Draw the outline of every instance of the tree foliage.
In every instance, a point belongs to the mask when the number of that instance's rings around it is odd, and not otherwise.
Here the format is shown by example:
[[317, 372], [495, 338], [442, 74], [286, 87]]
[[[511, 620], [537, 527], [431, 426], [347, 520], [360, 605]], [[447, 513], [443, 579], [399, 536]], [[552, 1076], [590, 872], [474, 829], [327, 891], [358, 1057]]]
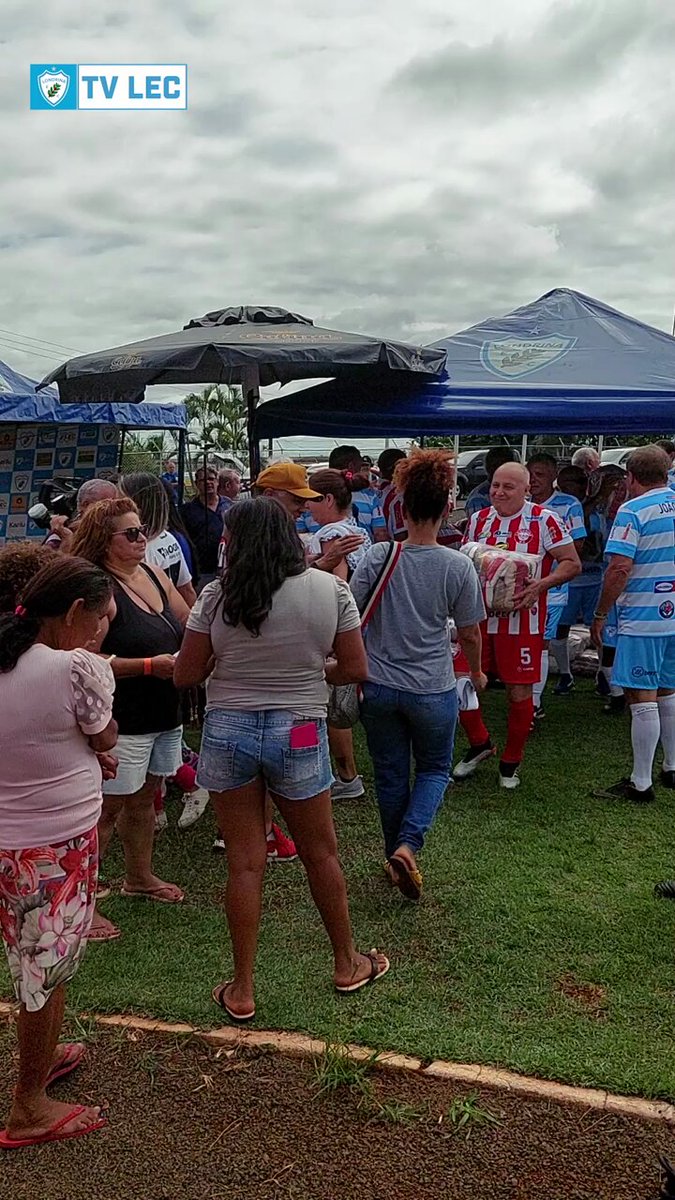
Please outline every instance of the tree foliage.
[[215, 452], [245, 460], [248, 452], [246, 409], [241, 389], [225, 385], [215, 384], [204, 388], [201, 393], [190, 393], [185, 399], [189, 425], [189, 443], [194, 454], [205, 455]]

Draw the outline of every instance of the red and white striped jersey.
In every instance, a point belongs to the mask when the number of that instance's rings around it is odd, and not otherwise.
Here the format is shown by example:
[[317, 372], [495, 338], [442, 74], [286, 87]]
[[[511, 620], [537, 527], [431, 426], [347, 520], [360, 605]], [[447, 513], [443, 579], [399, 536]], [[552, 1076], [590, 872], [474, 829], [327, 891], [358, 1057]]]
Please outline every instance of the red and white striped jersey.
[[389, 535], [392, 539], [396, 539], [403, 535], [407, 534], [407, 527], [403, 515], [403, 496], [398, 492], [393, 483], [389, 482], [383, 485], [380, 492], [380, 506], [386, 522]]
[[[551, 571], [554, 561], [549, 552], [551, 548], [572, 544], [572, 539], [559, 518], [555, 513], [527, 500], [520, 512], [514, 515], [502, 517], [493, 506], [481, 510], [471, 515], [463, 542], [478, 542], [508, 550], [524, 552], [538, 556], [540, 560], [537, 578], [547, 578]], [[491, 634], [539, 634], [543, 636], [546, 619], [546, 592], [532, 609], [519, 609], [505, 616], [489, 616], [486, 631]]]

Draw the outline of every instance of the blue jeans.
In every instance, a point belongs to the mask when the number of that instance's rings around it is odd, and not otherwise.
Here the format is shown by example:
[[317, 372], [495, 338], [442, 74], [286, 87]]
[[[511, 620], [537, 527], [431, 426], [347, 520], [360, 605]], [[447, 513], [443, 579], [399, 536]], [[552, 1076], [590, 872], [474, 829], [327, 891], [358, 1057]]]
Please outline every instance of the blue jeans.
[[[374, 768], [375, 783], [387, 859], [401, 845], [405, 844], [416, 853], [422, 848], [425, 836], [432, 825], [450, 780], [458, 706], [456, 690], [427, 694], [419, 694], [370, 683], [364, 683], [361, 715]], [[411, 788], [411, 758], [414, 763], [414, 777]]]

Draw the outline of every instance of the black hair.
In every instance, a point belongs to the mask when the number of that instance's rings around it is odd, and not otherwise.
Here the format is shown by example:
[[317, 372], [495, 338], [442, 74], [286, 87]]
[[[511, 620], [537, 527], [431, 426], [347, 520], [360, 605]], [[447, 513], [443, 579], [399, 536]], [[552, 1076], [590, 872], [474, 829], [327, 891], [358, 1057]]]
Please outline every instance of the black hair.
[[142, 523], [147, 525], [147, 539], [152, 540], [165, 531], [168, 525], [168, 502], [163, 482], [157, 476], [147, 472], [135, 472], [121, 476], [119, 487], [122, 493], [134, 501], [138, 509]]
[[360, 484], [354, 485], [354, 477], [349, 473], [328, 468], [312, 474], [308, 481], [309, 488], [323, 496], [333, 495], [337, 509], [341, 512], [347, 511], [352, 504], [352, 494], [354, 490], [359, 490]]
[[416, 449], [411, 452], [410, 457], [400, 461], [395, 468], [393, 480], [394, 484], [402, 495], [406, 512], [414, 522], [437, 521], [448, 506], [450, 489], [452, 488], [455, 470], [451, 452], [441, 449], [426, 450]]
[[498, 446], [488, 450], [485, 457], [485, 469], [490, 483], [494, 474], [499, 467], [505, 464], [518, 461], [515, 451], [509, 447], [505, 446]]
[[397, 463], [406, 457], [405, 452], [399, 449], [390, 448], [384, 450], [380, 455], [378, 459], [378, 466], [383, 479], [389, 481], [391, 480], [394, 468]]
[[101, 609], [112, 596], [112, 582], [109, 576], [100, 569], [84, 559], [55, 553], [52, 561], [43, 567], [24, 588], [15, 612], [9, 612], [0, 616], [0, 673], [13, 670], [22, 655], [34, 645], [45, 620], [64, 616], [78, 599], [82, 600], [86, 611]]
[[541, 452], [536, 452], [530, 456], [526, 464], [528, 468], [532, 465], [536, 465], [537, 464], [546, 466], [556, 471], [558, 470], [558, 463], [555, 457], [551, 454], [542, 450]]
[[675, 442], [668, 439], [663, 439], [653, 443], [669, 455], [675, 454]]
[[242, 625], [257, 637], [272, 607], [274, 595], [287, 578], [301, 574], [307, 569], [304, 549], [297, 532], [295, 522], [276, 500], [264, 496], [236, 503], [225, 513], [224, 526], [229, 535], [226, 550], [226, 567], [222, 581], [223, 603], [223, 620], [233, 626]]
[[354, 446], [345, 445], [334, 448], [331, 452], [329, 458], [329, 468], [337, 470], [346, 470], [351, 468], [357, 460], [361, 464], [362, 458], [360, 450]]

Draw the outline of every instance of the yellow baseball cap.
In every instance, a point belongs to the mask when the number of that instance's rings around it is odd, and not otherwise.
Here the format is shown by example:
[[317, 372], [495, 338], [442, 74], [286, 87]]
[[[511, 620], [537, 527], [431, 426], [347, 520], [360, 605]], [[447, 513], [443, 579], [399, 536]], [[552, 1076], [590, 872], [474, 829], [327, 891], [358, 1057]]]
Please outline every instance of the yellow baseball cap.
[[278, 463], [270, 466], [261, 472], [255, 481], [255, 488], [264, 489], [268, 488], [287, 492], [299, 498], [307, 500], [323, 498], [319, 494], [308, 487], [307, 472], [305, 468], [297, 464], [291, 463]]

